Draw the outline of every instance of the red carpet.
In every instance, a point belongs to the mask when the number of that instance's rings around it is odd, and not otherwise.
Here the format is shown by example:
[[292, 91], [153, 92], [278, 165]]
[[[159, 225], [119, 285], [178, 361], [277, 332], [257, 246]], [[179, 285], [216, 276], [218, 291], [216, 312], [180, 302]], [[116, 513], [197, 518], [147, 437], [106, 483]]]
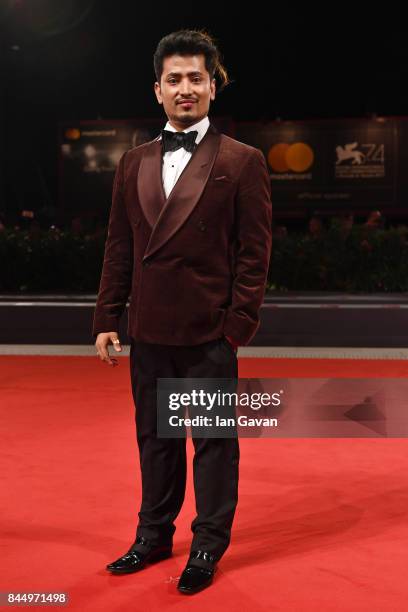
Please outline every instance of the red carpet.
[[[309, 611], [317, 607], [322, 611], [406, 611], [408, 588], [405, 574], [408, 564], [408, 439], [241, 439], [240, 501], [234, 525], [232, 544], [221, 561], [213, 586], [192, 597], [183, 596], [176, 591], [176, 580], [184, 567], [191, 539], [190, 523], [194, 515], [194, 501], [190, 468], [186, 501], [177, 523], [174, 557], [131, 576], [112, 576], [104, 570], [105, 565], [125, 552], [133, 540], [139, 499], [138, 464], [127, 358], [120, 358], [120, 365], [113, 370], [93, 357], [0, 357], [0, 373], [2, 444], [2, 542], [0, 591], [68, 592], [71, 601], [67, 609], [96, 611], [181, 610], [250, 610]], [[354, 360], [240, 359], [240, 376], [355, 377], [407, 377], [407, 361]], [[190, 466], [193, 448], [189, 439]]]

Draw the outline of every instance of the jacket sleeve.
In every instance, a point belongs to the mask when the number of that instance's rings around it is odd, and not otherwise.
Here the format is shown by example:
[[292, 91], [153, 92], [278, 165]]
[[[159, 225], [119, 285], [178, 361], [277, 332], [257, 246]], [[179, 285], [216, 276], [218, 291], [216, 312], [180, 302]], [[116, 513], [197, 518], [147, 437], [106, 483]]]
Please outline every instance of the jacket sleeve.
[[236, 243], [234, 279], [232, 289], [232, 302], [227, 311], [224, 326], [224, 334], [232, 338], [238, 345], [245, 345], [249, 343], [259, 327], [259, 310], [263, 301], [269, 267], [272, 244], [272, 211], [270, 178], [265, 159], [261, 149], [254, 148], [244, 166], [241, 172], [236, 198]]
[[94, 314], [92, 334], [95, 338], [98, 333], [114, 331], [118, 332], [120, 318], [124, 311], [131, 290], [133, 263], [133, 236], [124, 201], [124, 166], [126, 154], [125, 152], [120, 160], [115, 174], [112, 197], [112, 204], [109, 218], [107, 238], [105, 244], [104, 258], [99, 289]]

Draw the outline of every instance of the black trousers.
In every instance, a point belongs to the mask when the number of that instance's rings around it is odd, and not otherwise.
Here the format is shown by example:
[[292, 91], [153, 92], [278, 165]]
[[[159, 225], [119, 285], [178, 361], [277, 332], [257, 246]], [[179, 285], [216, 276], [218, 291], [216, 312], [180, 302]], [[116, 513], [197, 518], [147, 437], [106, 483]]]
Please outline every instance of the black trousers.
[[[130, 356], [131, 383], [135, 409], [136, 430], [140, 459], [142, 483], [142, 497], [136, 536], [143, 536], [158, 544], [171, 543], [176, 528], [174, 522], [182, 506], [185, 494], [187, 465], [186, 460], [186, 438], [157, 438], [157, 402], [156, 398], [157, 378], [238, 378], [238, 366], [236, 353], [224, 337], [195, 346], [174, 346], [143, 343], [131, 339]], [[232, 524], [238, 499], [239, 460], [240, 455], [238, 438], [197, 438], [193, 437], [194, 450], [193, 477], [197, 515], [190, 526], [193, 533], [191, 551], [200, 549], [211, 553], [218, 559], [223, 555], [230, 542]]]

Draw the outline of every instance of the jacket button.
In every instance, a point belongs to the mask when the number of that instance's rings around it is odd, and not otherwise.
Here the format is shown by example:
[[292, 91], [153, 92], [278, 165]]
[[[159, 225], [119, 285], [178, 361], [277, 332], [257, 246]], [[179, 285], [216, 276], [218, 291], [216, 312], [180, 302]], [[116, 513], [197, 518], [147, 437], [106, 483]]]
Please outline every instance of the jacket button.
[[206, 227], [203, 221], [201, 219], [199, 223], [199, 228], [201, 231], [205, 231]]
[[148, 261], [144, 261], [142, 265], [144, 266], [142, 267], [147, 267], [149, 266], [149, 262]]

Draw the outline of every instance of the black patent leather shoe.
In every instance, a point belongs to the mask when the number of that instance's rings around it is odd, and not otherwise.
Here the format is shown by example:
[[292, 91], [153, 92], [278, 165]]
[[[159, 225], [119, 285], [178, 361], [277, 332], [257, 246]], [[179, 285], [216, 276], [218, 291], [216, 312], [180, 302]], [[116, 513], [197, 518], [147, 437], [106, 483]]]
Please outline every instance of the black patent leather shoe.
[[[204, 551], [199, 550], [197, 551], [192, 551], [186, 566], [180, 577], [177, 588], [181, 593], [188, 594], [192, 594], [198, 592], [211, 585], [215, 573], [217, 569], [216, 558], [212, 555]], [[206, 562], [200, 567], [190, 562], [194, 559], [200, 559]]]
[[[146, 564], [151, 563], [168, 558], [172, 555], [172, 545], [153, 545], [144, 537], [138, 536], [136, 540], [135, 544], [141, 545], [138, 550], [134, 550], [130, 549], [127, 553], [115, 561], [107, 565], [106, 569], [111, 572], [117, 574], [126, 574], [136, 572], [144, 568]], [[142, 548], [145, 548], [145, 551], [141, 552]]]

